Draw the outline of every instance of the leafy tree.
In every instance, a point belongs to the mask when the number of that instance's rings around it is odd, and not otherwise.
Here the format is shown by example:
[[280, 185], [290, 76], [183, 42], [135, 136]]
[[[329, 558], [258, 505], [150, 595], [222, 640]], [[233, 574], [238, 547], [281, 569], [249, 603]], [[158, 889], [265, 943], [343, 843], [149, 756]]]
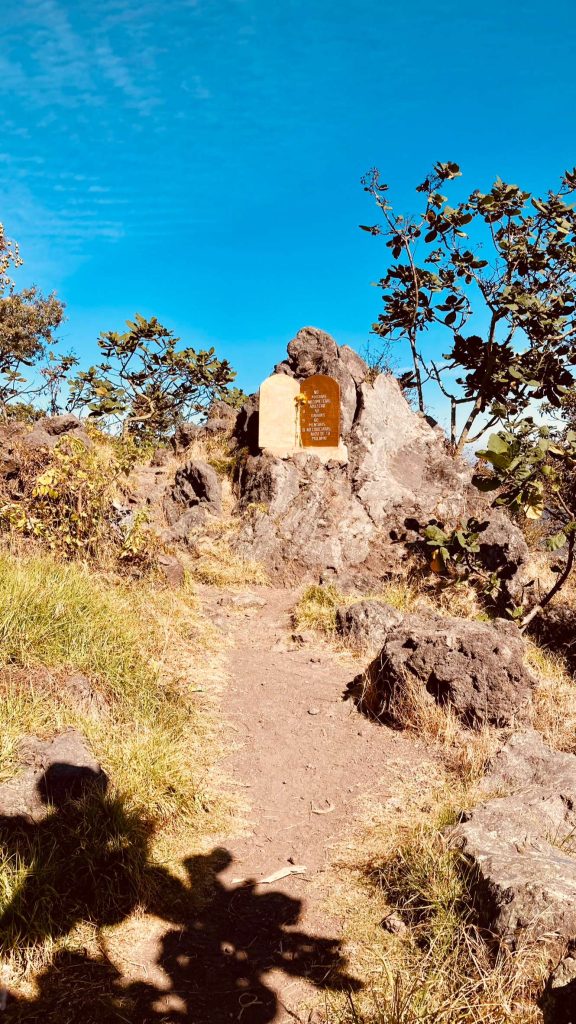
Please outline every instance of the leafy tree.
[[[574, 386], [576, 359], [576, 214], [569, 200], [576, 192], [576, 169], [565, 173], [557, 189], [540, 198], [498, 179], [487, 194], [476, 190], [452, 207], [440, 189], [461, 175], [457, 163], [438, 163], [416, 190], [422, 197], [422, 208], [416, 216], [406, 217], [395, 212], [377, 170], [372, 170], [363, 180], [365, 190], [375, 199], [384, 223], [360, 227], [385, 239], [393, 260], [380, 283], [384, 307], [373, 330], [383, 339], [408, 341], [414, 367], [403, 383], [416, 389], [420, 411], [424, 411], [424, 386], [432, 380], [451, 404], [451, 443], [457, 453], [467, 444], [478, 440], [485, 431], [525, 412], [536, 401], [558, 409], [567, 390]], [[440, 364], [423, 349], [423, 338], [429, 330], [446, 335], [444, 362]]]
[[5, 417], [7, 404], [28, 397], [41, 395], [46, 390], [47, 378], [45, 374], [30, 373], [31, 368], [37, 369], [46, 358], [50, 347], [55, 344], [54, 333], [63, 321], [64, 307], [55, 294], [44, 297], [35, 286], [18, 291], [10, 275], [11, 269], [21, 267], [22, 261], [16, 243], [7, 238], [2, 225], [0, 223], [0, 403]]
[[216, 357], [214, 348], [197, 351], [192, 348], [177, 349], [179, 339], [155, 318], [147, 319], [137, 314], [134, 321], [128, 321], [126, 333], [104, 332], [97, 341], [104, 360], [86, 371], [80, 371], [72, 382], [70, 408], [88, 407], [90, 416], [101, 419], [110, 418], [122, 423], [122, 433], [144, 438], [152, 436], [161, 438], [171, 431], [179, 421], [201, 411], [215, 398], [226, 398], [228, 385], [236, 376], [229, 363]]
[[530, 416], [508, 423], [506, 427], [489, 436], [486, 448], [477, 453], [481, 460], [481, 471], [473, 480], [482, 491], [498, 491], [493, 505], [506, 507], [512, 511], [524, 514], [528, 519], [543, 520], [548, 534], [546, 544], [550, 552], [559, 554], [559, 561], [553, 566], [557, 577], [554, 583], [522, 620], [524, 627], [554, 598], [572, 574], [576, 561], [576, 431], [566, 426], [560, 429], [536, 424]]

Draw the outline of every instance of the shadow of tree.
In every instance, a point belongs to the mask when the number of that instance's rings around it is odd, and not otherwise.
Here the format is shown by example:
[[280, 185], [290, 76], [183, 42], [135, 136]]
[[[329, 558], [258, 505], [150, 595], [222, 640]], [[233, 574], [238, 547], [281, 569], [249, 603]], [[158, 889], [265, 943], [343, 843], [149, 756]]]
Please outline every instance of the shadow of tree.
[[39, 791], [49, 794], [53, 809], [43, 822], [32, 824], [20, 818], [0, 818], [0, 840], [5, 858], [16, 858], [22, 867], [22, 877], [0, 919], [0, 932], [5, 949], [15, 945], [32, 947], [68, 936], [76, 925], [86, 921], [97, 927], [121, 923], [139, 906], [167, 923], [152, 965], [161, 968], [168, 984], [128, 980], [105, 954], [95, 956], [61, 947], [37, 979], [38, 995], [30, 1000], [11, 993], [1, 1019], [8, 1022], [41, 1021], [51, 1024], [103, 1024], [107, 1022], [197, 1024], [222, 1024], [227, 1021], [266, 1024], [276, 1019], [280, 1004], [267, 976], [278, 971], [291, 978], [304, 978], [316, 988], [358, 990], [359, 982], [349, 976], [337, 940], [305, 934], [296, 929], [302, 907], [301, 901], [280, 892], [258, 892], [255, 881], [228, 888], [219, 877], [232, 861], [230, 853], [222, 848], [184, 860], [187, 878], [183, 883], [150, 861], [151, 822], [89, 785], [71, 797], [61, 793], [55, 806], [49, 779], [42, 778]]

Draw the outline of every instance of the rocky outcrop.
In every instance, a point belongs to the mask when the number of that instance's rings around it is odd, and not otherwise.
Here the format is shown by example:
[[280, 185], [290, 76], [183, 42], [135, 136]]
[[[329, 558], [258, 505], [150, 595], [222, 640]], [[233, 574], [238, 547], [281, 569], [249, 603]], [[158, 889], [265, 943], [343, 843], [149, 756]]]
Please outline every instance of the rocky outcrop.
[[410, 613], [388, 635], [381, 651], [368, 668], [363, 681], [362, 706], [373, 715], [401, 722], [415, 688], [419, 696], [452, 710], [465, 725], [475, 728], [485, 724], [508, 726], [525, 722], [529, 719], [532, 690], [536, 680], [523, 663], [524, 643], [514, 624], [502, 621], [491, 624], [424, 613]]
[[191, 446], [198, 437], [200, 429], [198, 424], [187, 422], [183, 422], [177, 426], [171, 442], [174, 449], [177, 454], [184, 452]]
[[48, 814], [50, 803], [60, 807], [66, 800], [79, 798], [90, 789], [105, 791], [107, 787], [107, 777], [89, 749], [83, 736], [74, 729], [70, 729], [50, 740], [43, 740], [33, 736], [26, 737], [20, 745], [19, 760], [23, 770], [12, 779], [0, 785], [0, 817], [21, 817], [31, 822], [40, 821]]
[[182, 515], [192, 509], [202, 508], [216, 515], [220, 515], [222, 499], [221, 483], [214, 469], [206, 463], [200, 460], [189, 460], [177, 470], [173, 483], [166, 493], [164, 500], [164, 509], [168, 523], [172, 525], [176, 524]]
[[411, 410], [394, 377], [380, 374], [372, 383], [365, 382], [360, 385], [357, 415], [347, 441], [350, 453], [350, 479], [353, 492], [366, 509], [376, 526], [382, 527], [393, 518], [400, 524], [408, 517], [426, 521], [433, 515], [439, 519], [450, 519], [462, 513], [466, 505], [469, 483], [469, 468], [461, 460], [456, 460], [448, 453], [442, 432], [431, 427], [426, 419]]
[[335, 462], [324, 465], [313, 455], [299, 453], [290, 459], [282, 460], [266, 453], [258, 456], [249, 456], [240, 467], [237, 479], [241, 495], [241, 511], [251, 512], [238, 537], [238, 547], [247, 556], [264, 562], [280, 575], [300, 577], [304, 568], [313, 573], [327, 568], [338, 574], [350, 566], [362, 565], [369, 557], [375, 529], [361, 503], [351, 498], [347, 482], [346, 468]]
[[[326, 333], [314, 328], [303, 328], [288, 345], [288, 359], [276, 366], [276, 371], [302, 380], [316, 373], [326, 373], [338, 380], [341, 392], [341, 436], [349, 455], [348, 465], [322, 464], [314, 454], [303, 452], [284, 459], [258, 449], [258, 401], [254, 395], [238, 415], [234, 435], [240, 447], [248, 451], [238, 467], [235, 483], [240, 512], [252, 511], [238, 537], [238, 548], [245, 556], [258, 559], [280, 575], [320, 577], [328, 572], [352, 583], [356, 578], [373, 585], [387, 575], [401, 571], [407, 549], [404, 542], [407, 521], [427, 522], [432, 518], [452, 523], [477, 511], [482, 498], [471, 484], [471, 468], [462, 460], [451, 457], [443, 433], [411, 409], [392, 375], [372, 374], [362, 359], [348, 346], [340, 346]], [[486, 541], [486, 553], [492, 562], [499, 557], [509, 559], [510, 577], [506, 600], [521, 576], [529, 557], [519, 530], [502, 516], [499, 536]]]
[[561, 653], [570, 671], [576, 675], [576, 610], [570, 602], [570, 598], [565, 604], [561, 596], [545, 608], [530, 624], [529, 631], [541, 646], [548, 648], [557, 653]]
[[500, 940], [514, 948], [522, 938], [561, 942], [576, 934], [576, 756], [551, 750], [537, 732], [530, 730], [511, 737], [497, 756], [484, 785], [498, 795], [469, 811], [450, 836], [470, 867], [474, 896], [481, 922]]
[[338, 633], [350, 646], [361, 649], [382, 647], [388, 636], [403, 620], [403, 613], [379, 600], [364, 600], [336, 609], [336, 628]]
[[172, 447], [177, 454], [183, 453], [195, 442], [213, 434], [224, 433], [231, 434], [236, 424], [238, 416], [238, 410], [222, 400], [214, 400], [208, 410], [205, 422], [201, 423], [185, 422], [179, 423], [171, 440]]
[[368, 374], [368, 368], [364, 361], [348, 346], [339, 347], [333, 338], [325, 332], [311, 327], [305, 327], [299, 331], [295, 338], [288, 345], [288, 359], [278, 365], [274, 372], [287, 374], [299, 379], [304, 379], [318, 373], [326, 374], [336, 379], [340, 386], [341, 422], [341, 435], [346, 436], [351, 429], [356, 415], [358, 402], [357, 387], [364, 381]]
[[201, 429], [205, 434], [213, 434], [222, 432], [229, 433], [233, 430], [237, 419], [238, 411], [224, 401], [220, 400], [214, 400], [211, 404], [209, 409], [207, 418]]
[[86, 432], [82, 423], [76, 416], [67, 414], [58, 416], [41, 418], [35, 423], [32, 430], [24, 435], [21, 442], [28, 449], [44, 448], [51, 449], [55, 447], [63, 437], [72, 438], [81, 442], [86, 447], [92, 447], [92, 441]]
[[87, 449], [92, 446], [92, 441], [85, 431], [82, 423], [77, 417], [70, 415], [43, 417], [36, 421], [30, 430], [27, 424], [15, 421], [0, 425], [0, 479], [17, 482], [20, 476], [20, 469], [22, 462], [22, 450], [52, 450], [65, 436], [81, 441]]
[[259, 399], [258, 393], [250, 396], [238, 413], [233, 431], [233, 436], [240, 448], [245, 449], [252, 455], [259, 454], [258, 439]]
[[503, 607], [513, 604], [523, 604], [529, 598], [531, 585], [534, 583], [537, 572], [532, 561], [526, 541], [521, 531], [514, 526], [503, 512], [489, 508], [484, 518], [489, 519], [489, 526], [480, 536], [480, 556], [483, 565], [488, 572], [497, 572], [502, 587], [501, 602]]

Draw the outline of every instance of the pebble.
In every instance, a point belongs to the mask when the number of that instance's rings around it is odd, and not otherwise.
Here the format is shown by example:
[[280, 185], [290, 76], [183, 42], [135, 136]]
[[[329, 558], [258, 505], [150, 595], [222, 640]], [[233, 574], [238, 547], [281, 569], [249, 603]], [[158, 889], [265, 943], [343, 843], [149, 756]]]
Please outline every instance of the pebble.
[[311, 715], [316, 715], [320, 713], [320, 709], [318, 708], [313, 707], [308, 710], [308, 714]]
[[231, 598], [229, 603], [235, 607], [240, 608], [263, 608], [267, 603], [265, 599], [253, 594], [240, 594]]
[[393, 912], [383, 919], [381, 923], [382, 928], [394, 935], [404, 935], [408, 930], [407, 926], [398, 913]]

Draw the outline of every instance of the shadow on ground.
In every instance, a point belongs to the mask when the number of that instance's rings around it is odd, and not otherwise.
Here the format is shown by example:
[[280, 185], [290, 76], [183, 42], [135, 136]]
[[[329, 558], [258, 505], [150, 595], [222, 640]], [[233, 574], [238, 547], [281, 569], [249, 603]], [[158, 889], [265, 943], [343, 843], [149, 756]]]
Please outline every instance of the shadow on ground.
[[[296, 929], [302, 902], [277, 891], [261, 893], [253, 882], [229, 888], [218, 878], [233, 859], [224, 848], [185, 860], [186, 882], [181, 882], [149, 860], [152, 823], [122, 806], [120, 801], [107, 795], [100, 779], [84, 777], [80, 791], [61, 787], [67, 765], [51, 767], [39, 783], [39, 791], [52, 810], [39, 824], [15, 817], [0, 818], [0, 839], [4, 864], [18, 869], [19, 879], [0, 918], [0, 932], [3, 949], [45, 946], [46, 940], [65, 940], [38, 979], [38, 995], [29, 1001], [9, 992], [6, 1007], [0, 1015], [3, 1022], [40, 1021], [57, 1024], [105, 1024], [112, 1021], [133, 1024], [223, 1024], [228, 1021], [256, 1024], [272, 1023], [281, 1008], [266, 976], [273, 970], [292, 978], [304, 978], [317, 989], [357, 991], [359, 983], [349, 976], [336, 939], [308, 935]], [[86, 921], [97, 928], [121, 923], [138, 907], [165, 920], [167, 929], [156, 950], [155, 963], [165, 974], [167, 985], [133, 981], [124, 977], [103, 951], [97, 958], [70, 942], [71, 950], [62, 948], [74, 927]]]

